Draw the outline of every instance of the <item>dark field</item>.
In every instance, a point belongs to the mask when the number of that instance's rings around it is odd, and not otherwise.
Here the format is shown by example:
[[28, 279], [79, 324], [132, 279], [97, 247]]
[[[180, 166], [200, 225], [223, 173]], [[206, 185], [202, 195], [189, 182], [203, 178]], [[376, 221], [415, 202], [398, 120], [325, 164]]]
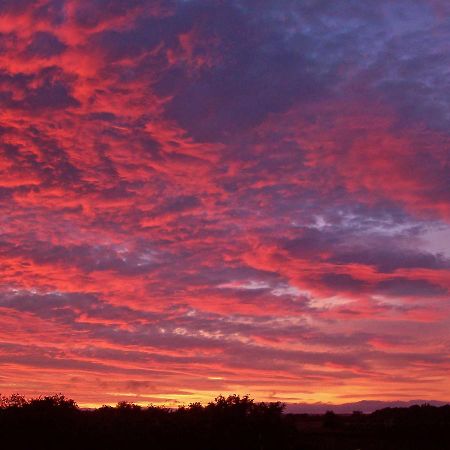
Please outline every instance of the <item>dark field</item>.
[[51, 396], [28, 400], [20, 396], [12, 396], [8, 398], [0, 398], [0, 432], [2, 448], [13, 449], [141, 449], [170, 450], [174, 449], [219, 450], [400, 450], [450, 450], [450, 405], [439, 407], [426, 405], [403, 408], [388, 408], [369, 414], [355, 413], [348, 415], [337, 415], [329, 411], [325, 415], [283, 414], [283, 405], [276, 403], [257, 403], [247, 397], [231, 396], [227, 398], [219, 397], [207, 405], [194, 404], [176, 409], [150, 406], [144, 408], [128, 403], [120, 403], [115, 407], [103, 407], [96, 410], [83, 410], [78, 408], [75, 402], [62, 396]]

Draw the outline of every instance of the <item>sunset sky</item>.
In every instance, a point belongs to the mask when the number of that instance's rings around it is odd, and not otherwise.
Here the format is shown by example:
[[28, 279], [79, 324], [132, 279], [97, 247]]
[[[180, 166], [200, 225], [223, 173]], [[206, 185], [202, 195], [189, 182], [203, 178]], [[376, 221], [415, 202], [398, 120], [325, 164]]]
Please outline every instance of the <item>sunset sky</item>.
[[248, 394], [257, 400], [341, 403], [366, 399], [398, 400], [419, 399], [450, 400], [450, 1], [440, 0], [2, 0], [0, 10], [0, 393], [34, 395], [62, 392], [86, 407], [121, 401], [174, 404], [209, 400], [222, 393]]

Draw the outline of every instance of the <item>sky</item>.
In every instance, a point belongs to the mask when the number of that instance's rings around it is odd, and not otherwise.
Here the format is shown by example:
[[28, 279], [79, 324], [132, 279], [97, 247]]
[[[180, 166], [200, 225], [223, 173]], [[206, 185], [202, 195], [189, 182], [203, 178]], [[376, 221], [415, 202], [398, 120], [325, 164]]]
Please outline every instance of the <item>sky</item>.
[[0, 393], [34, 395], [62, 392], [85, 407], [126, 401], [172, 405], [210, 400], [219, 394], [239, 393], [264, 401], [344, 403], [361, 400], [450, 399], [450, 2], [444, 0], [34, 0], [0, 0]]

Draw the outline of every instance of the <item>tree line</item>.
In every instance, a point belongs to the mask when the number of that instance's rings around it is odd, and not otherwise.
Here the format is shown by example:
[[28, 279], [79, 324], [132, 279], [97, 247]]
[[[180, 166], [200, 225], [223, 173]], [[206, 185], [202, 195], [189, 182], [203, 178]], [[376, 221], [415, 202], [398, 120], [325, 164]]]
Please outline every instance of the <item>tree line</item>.
[[386, 408], [370, 414], [354, 413], [350, 415], [338, 415], [330, 411], [323, 415], [285, 414], [283, 404], [278, 402], [272, 403], [256, 402], [248, 396], [220, 396], [205, 405], [195, 403], [177, 408], [168, 408], [161, 406], [142, 407], [132, 403], [120, 402], [114, 407], [106, 406], [92, 410], [80, 409], [75, 401], [62, 395], [43, 396], [29, 399], [16, 394], [8, 397], [0, 396], [0, 435], [3, 448], [20, 449], [138, 449], [171, 450], [177, 449], [214, 450], [412, 450], [450, 450], [450, 406], [436, 407], [425, 405], [406, 408]]

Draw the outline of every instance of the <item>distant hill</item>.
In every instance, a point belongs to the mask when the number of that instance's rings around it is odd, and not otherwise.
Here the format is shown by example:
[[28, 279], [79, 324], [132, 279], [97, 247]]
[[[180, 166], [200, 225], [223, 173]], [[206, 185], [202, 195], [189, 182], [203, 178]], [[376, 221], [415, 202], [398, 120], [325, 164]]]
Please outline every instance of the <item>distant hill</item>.
[[351, 413], [354, 411], [360, 411], [364, 413], [370, 413], [383, 408], [392, 407], [407, 407], [415, 405], [429, 404], [435, 406], [442, 406], [450, 403], [449, 402], [430, 400], [391, 401], [364, 400], [353, 403], [329, 404], [320, 402], [314, 403], [307, 403], [287, 404], [285, 412], [290, 413], [295, 413], [322, 414], [328, 411], [332, 411], [338, 414], [346, 414]]

